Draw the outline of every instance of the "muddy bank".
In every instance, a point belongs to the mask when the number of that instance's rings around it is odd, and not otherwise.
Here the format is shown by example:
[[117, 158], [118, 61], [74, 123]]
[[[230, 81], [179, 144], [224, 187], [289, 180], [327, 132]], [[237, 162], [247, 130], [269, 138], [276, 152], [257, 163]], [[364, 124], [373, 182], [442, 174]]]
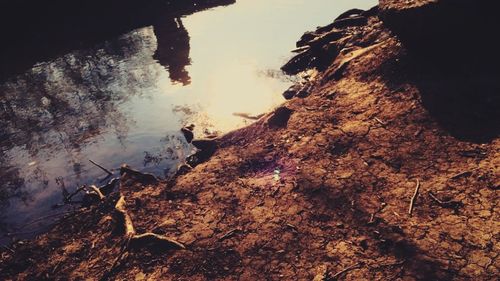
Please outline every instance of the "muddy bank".
[[[250, 126], [213, 140], [192, 140], [203, 152], [173, 180], [162, 182], [124, 166], [116, 187], [89, 189], [89, 206], [62, 219], [50, 232], [31, 241], [16, 243], [1, 252], [1, 278], [9, 280], [210, 280], [495, 280], [500, 266], [498, 258], [500, 225], [498, 208], [500, 147], [498, 125], [498, 85], [493, 78], [499, 72], [479, 63], [477, 68], [459, 67], [452, 69], [431, 58], [423, 59], [418, 50], [401, 39], [401, 31], [390, 29], [391, 13], [384, 13], [387, 1], [381, 1], [380, 7], [367, 11], [354, 10], [346, 13], [330, 25], [305, 34], [298, 43], [298, 54], [283, 69], [292, 73], [314, 68], [319, 71], [313, 78], [286, 91], [289, 101]], [[431, 11], [430, 1], [420, 1]], [[389, 7], [411, 9], [415, 6], [396, 6]], [[471, 8], [480, 5], [469, 1]]]

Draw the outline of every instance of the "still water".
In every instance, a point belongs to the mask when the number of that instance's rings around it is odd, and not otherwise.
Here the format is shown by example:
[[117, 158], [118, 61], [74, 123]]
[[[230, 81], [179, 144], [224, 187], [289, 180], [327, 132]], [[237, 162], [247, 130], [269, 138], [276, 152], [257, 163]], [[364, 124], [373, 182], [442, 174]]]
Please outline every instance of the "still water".
[[353, 7], [367, 9], [376, 4], [373, 0], [238, 0], [236, 4], [215, 8], [179, 18], [158, 19], [154, 25], [132, 30], [91, 47], [62, 54], [51, 60], [39, 62], [23, 73], [11, 77], [0, 85], [0, 240], [4, 242], [15, 237], [26, 237], [41, 230], [51, 219], [45, 219], [37, 222], [37, 218], [59, 214], [63, 210], [51, 208], [62, 200], [61, 186], [71, 191], [84, 184], [97, 184], [106, 175], [88, 160], [92, 160], [115, 171], [123, 162], [137, 169], [165, 177], [169, 176], [192, 150], [179, 132], [180, 127], [195, 123], [195, 136], [202, 137], [206, 134], [222, 134], [250, 123], [233, 113], [261, 114], [283, 102], [281, 95], [294, 78], [285, 76], [278, 70], [290, 56], [296, 40], [306, 31], [331, 22], [339, 14]]

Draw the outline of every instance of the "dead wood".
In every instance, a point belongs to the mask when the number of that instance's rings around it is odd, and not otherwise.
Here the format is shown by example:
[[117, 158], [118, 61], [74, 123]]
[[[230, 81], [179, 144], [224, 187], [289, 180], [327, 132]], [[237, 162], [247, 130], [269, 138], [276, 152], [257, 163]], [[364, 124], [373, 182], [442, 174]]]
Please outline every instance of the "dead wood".
[[112, 176], [114, 174], [111, 171], [105, 168], [97, 163], [90, 159], [89, 158], [89, 162], [90, 162], [102, 170], [108, 174], [108, 176]]

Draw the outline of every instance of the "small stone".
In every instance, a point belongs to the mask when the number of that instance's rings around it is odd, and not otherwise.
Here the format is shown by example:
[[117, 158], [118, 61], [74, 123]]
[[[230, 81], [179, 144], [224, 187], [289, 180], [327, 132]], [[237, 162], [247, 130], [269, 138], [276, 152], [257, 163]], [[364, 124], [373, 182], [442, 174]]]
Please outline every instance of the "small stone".
[[290, 117], [293, 112], [294, 111], [284, 106], [277, 108], [274, 113], [267, 121], [268, 125], [272, 128], [277, 128], [286, 127], [287, 124]]

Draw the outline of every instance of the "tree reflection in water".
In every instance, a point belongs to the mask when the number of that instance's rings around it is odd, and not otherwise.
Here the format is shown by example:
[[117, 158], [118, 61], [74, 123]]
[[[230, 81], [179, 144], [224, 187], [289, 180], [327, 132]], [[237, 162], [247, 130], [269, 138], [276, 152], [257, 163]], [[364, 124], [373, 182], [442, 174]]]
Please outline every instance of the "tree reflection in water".
[[179, 82], [186, 86], [192, 81], [185, 67], [190, 64], [189, 51], [190, 53], [189, 37], [188, 33], [179, 17], [174, 19], [160, 19], [153, 27], [157, 40], [158, 47], [154, 55], [154, 58], [169, 71], [169, 75], [172, 82]]

